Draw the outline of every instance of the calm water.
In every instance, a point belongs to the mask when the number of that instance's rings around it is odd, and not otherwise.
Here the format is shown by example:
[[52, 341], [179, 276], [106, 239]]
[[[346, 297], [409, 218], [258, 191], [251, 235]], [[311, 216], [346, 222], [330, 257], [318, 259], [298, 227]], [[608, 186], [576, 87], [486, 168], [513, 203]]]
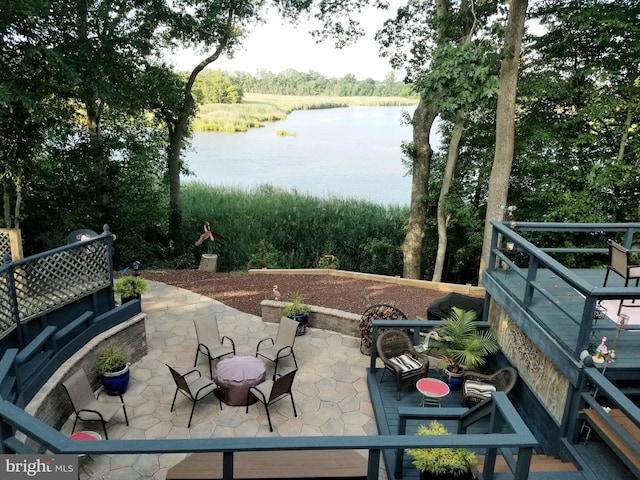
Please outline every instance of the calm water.
[[[226, 134], [222, 133], [196, 133], [193, 142], [194, 149], [186, 154], [189, 169], [197, 175], [182, 179], [186, 181], [195, 180], [214, 185], [233, 186], [248, 189], [265, 183], [288, 190], [294, 190], [323, 198], [334, 197], [363, 199], [386, 205], [408, 205], [410, 201], [411, 180], [401, 162], [401, 141], [411, 141], [411, 127], [401, 123], [403, 110], [413, 114], [415, 106], [405, 107], [354, 107], [292, 112], [285, 121], [271, 123], [260, 129], [251, 129], [245, 133]], [[296, 133], [296, 137], [282, 137], [275, 134], [276, 129]]]

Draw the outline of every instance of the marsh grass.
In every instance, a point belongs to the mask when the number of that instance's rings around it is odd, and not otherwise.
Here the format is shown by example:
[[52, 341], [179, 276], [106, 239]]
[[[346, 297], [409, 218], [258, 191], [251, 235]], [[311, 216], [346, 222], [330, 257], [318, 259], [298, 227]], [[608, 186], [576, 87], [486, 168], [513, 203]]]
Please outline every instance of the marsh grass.
[[[321, 199], [295, 191], [286, 191], [270, 185], [263, 185], [250, 190], [230, 187], [217, 187], [198, 182], [187, 182], [182, 187], [182, 203], [185, 243], [193, 245], [205, 221], [211, 222], [211, 229], [223, 235], [229, 240], [213, 242], [220, 271], [235, 271], [247, 268], [249, 259], [256, 256], [266, 241], [274, 249], [276, 266], [283, 268], [315, 268], [319, 257], [329, 253], [339, 258], [341, 269], [399, 276], [402, 272], [402, 259], [400, 247], [404, 238], [404, 226], [408, 217], [408, 207], [393, 206], [389, 207], [359, 200], [337, 198]], [[195, 247], [195, 255], [206, 253]]]
[[404, 106], [417, 104], [417, 100], [403, 97], [343, 97], [321, 96], [297, 96], [258, 94], [247, 93], [244, 97], [244, 102], [240, 104], [207, 104], [200, 106], [199, 111], [193, 125], [194, 131], [224, 132], [243, 132], [251, 128], [258, 128], [269, 122], [285, 120], [288, 113], [297, 110], [336, 108], [341, 108], [349, 106]]

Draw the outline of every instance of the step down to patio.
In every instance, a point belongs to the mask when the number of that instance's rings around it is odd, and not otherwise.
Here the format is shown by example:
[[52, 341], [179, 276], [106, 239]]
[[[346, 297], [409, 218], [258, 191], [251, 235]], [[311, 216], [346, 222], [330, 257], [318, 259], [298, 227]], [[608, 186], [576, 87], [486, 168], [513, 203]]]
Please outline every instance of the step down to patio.
[[[325, 480], [329, 479], [338, 480], [351, 480], [355, 479], [366, 480], [367, 474], [367, 459], [355, 451], [351, 450], [300, 450], [296, 451], [276, 451], [238, 452], [234, 454], [234, 467], [233, 476], [234, 480], [249, 479], [293, 479], [297, 478]], [[166, 480], [200, 480], [204, 479], [213, 480], [222, 479], [222, 453], [216, 452], [209, 453], [196, 453], [189, 456], [168, 470]]]
[[[538, 454], [532, 456], [530, 472], [570, 472], [577, 471], [576, 466], [569, 462], [564, 462], [558, 458], [544, 455], [536, 455]], [[496, 460], [495, 471], [497, 473], [502, 473], [510, 471], [503, 457], [499, 455]], [[484, 461], [484, 456], [478, 455], [478, 464], [481, 472]]]

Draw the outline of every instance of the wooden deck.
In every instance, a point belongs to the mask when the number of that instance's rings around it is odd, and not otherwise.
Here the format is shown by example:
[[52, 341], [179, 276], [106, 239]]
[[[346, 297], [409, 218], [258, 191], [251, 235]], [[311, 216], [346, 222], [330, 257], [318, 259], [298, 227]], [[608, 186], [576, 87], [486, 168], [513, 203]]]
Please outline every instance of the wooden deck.
[[[315, 450], [309, 451], [301, 450], [299, 451], [273, 451], [237, 452], [234, 456], [234, 479], [245, 480], [277, 479], [356, 480], [366, 480], [367, 474], [367, 461], [364, 456], [353, 450]], [[218, 452], [213, 453], [196, 453], [189, 456], [173, 467], [167, 473], [166, 480], [215, 480], [222, 479], [223, 454]]]
[[[547, 269], [538, 269], [536, 283], [541, 291], [534, 293], [528, 312], [539, 320], [543, 329], [570, 351], [583, 349], [576, 346], [585, 299], [577, 290]], [[588, 343], [589, 349], [595, 350], [603, 337], [607, 337], [608, 349], [615, 349], [616, 354], [614, 362], [602, 364], [602, 368], [607, 367], [608, 377], [613, 380], [640, 380], [640, 308], [624, 306], [622, 312], [631, 315], [631, 323], [621, 332], [616, 331], [617, 311], [618, 301], [610, 300], [604, 303], [608, 306], [606, 319], [593, 321]], [[521, 277], [527, 273], [523, 269], [517, 272], [512, 269], [492, 271], [491, 278], [515, 299], [524, 299], [525, 280]], [[602, 286], [606, 269], [578, 269], [570, 271], [596, 288]], [[623, 279], [617, 275], [611, 273], [607, 286], [624, 286]], [[625, 305], [632, 304], [630, 300], [625, 300]], [[640, 299], [635, 303], [640, 307]]]
[[[382, 369], [378, 369], [375, 373], [369, 373], [369, 388], [378, 429], [380, 434], [396, 434], [398, 430], [398, 407], [419, 407], [421, 403], [421, 395], [416, 388], [409, 385], [403, 389], [400, 401], [396, 400], [396, 389], [394, 379], [387, 374], [380, 384]], [[530, 479], [543, 479], [560, 478], [554, 475], [562, 475], [562, 480], [583, 480], [587, 478], [572, 465], [544, 455], [534, 455], [532, 462]], [[403, 461], [402, 476], [403, 480], [419, 480], [420, 474], [411, 462], [411, 458], [405, 455]], [[442, 408], [461, 408], [461, 391], [452, 391], [442, 401]], [[395, 479], [393, 474], [396, 456], [396, 451], [384, 450], [383, 456], [389, 480]], [[511, 478], [505, 463], [500, 458], [496, 464], [496, 479]], [[456, 421], [442, 419], [441, 423], [454, 434], [456, 430]], [[414, 420], [407, 423], [407, 432], [414, 432], [423, 421]], [[444, 380], [442, 372], [435, 369], [429, 369], [429, 377]], [[484, 425], [478, 425], [474, 430], [470, 429], [467, 433], [484, 433]], [[482, 456], [485, 452], [477, 451], [480, 468], [482, 465]], [[441, 407], [427, 406], [422, 408], [436, 409]]]

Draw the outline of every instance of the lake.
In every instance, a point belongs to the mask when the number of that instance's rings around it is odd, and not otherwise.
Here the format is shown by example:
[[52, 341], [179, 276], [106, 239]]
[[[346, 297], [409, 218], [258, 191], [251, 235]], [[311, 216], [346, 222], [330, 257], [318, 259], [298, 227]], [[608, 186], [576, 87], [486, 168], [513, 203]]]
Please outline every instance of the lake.
[[[401, 142], [412, 140], [411, 126], [402, 123], [403, 110], [413, 115], [416, 106], [405, 107], [354, 107], [297, 111], [292, 112], [285, 121], [269, 123], [263, 128], [252, 129], [244, 133], [195, 133], [193, 141], [193, 150], [186, 152], [185, 157], [188, 167], [196, 176], [183, 177], [183, 181], [200, 181], [211, 185], [236, 187], [248, 189], [264, 184], [308, 194], [322, 198], [349, 198], [365, 200], [385, 205], [410, 205], [411, 179], [401, 161]], [[284, 130], [296, 136], [277, 136], [275, 130]]]

